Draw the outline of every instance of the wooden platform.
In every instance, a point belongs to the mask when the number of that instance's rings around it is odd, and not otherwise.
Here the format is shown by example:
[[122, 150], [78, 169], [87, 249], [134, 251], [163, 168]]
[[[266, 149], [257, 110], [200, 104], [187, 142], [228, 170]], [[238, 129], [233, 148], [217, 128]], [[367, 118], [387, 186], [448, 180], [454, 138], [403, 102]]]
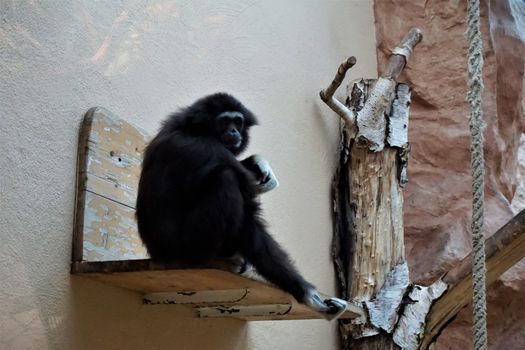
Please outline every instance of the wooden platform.
[[[305, 306], [296, 302], [292, 296], [266, 283], [254, 273], [248, 278], [224, 270], [225, 262], [217, 262], [208, 266], [186, 266], [178, 264], [161, 264], [150, 261], [138, 234], [134, 217], [136, 192], [140, 171], [141, 155], [149, 138], [146, 132], [115, 116], [103, 108], [93, 108], [86, 113], [80, 129], [78, 151], [76, 204], [71, 274], [142, 293], [144, 304], [181, 304], [193, 308], [195, 317], [232, 317], [248, 320], [311, 319], [322, 318]], [[350, 305], [342, 318], [355, 318], [362, 315], [362, 308]]]

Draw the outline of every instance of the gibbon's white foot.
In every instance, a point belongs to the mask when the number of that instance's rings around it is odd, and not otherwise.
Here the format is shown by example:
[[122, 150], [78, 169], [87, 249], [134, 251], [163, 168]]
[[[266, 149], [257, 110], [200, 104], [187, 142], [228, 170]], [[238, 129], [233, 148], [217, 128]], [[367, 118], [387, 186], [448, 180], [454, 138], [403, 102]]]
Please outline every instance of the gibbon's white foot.
[[338, 298], [332, 297], [323, 300], [319, 294], [315, 289], [310, 289], [307, 293], [304, 298], [304, 303], [322, 316], [327, 320], [334, 320], [338, 318], [343, 314], [347, 307], [347, 302], [344, 300]]

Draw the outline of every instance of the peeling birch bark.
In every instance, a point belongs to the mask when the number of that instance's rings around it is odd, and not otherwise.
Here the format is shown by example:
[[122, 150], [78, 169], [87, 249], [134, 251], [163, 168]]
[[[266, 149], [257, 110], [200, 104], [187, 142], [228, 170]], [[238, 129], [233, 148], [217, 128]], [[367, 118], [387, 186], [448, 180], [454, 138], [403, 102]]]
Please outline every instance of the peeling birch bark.
[[408, 303], [405, 308], [394, 333], [394, 341], [401, 349], [408, 350], [418, 350], [420, 340], [425, 330], [425, 320], [432, 303], [442, 295], [447, 290], [447, 285], [443, 282], [439, 280], [428, 287], [414, 285], [408, 296]]
[[391, 334], [398, 320], [398, 314], [404, 295], [409, 284], [409, 272], [407, 263], [405, 262], [394, 267], [394, 268], [387, 276], [385, 283], [376, 297], [371, 301], [365, 302], [369, 315], [371, 324], [378, 328], [380, 328]]
[[366, 146], [371, 150], [377, 152], [383, 150], [385, 142], [386, 130], [386, 121], [385, 114], [389, 113], [394, 95], [396, 84], [393, 80], [385, 78], [379, 78], [371, 92], [369, 97], [363, 108], [357, 115], [357, 124], [358, 130], [356, 138], [358, 143], [362, 146]]
[[409, 86], [405, 84], [398, 84], [396, 92], [396, 97], [392, 104], [392, 112], [390, 113], [388, 126], [387, 139], [388, 144], [392, 147], [402, 147], [408, 143], [409, 105], [410, 107], [411, 90]]
[[411, 98], [411, 90], [409, 86], [405, 84], [398, 84], [396, 92], [396, 97], [392, 104], [392, 109], [388, 121], [387, 142], [391, 147], [395, 147], [398, 149], [399, 175], [400, 186], [403, 187], [408, 183], [408, 177], [407, 172], [410, 147], [408, 140], [409, 109]]

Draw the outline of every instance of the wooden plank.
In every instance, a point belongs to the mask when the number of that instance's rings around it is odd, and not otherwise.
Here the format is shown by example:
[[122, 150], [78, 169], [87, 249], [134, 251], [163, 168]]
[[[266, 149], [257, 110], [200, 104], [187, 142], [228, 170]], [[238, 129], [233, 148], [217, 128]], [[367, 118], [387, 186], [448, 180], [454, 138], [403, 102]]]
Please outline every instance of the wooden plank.
[[92, 122], [91, 114], [94, 109], [90, 109], [84, 117], [80, 125], [77, 152], [77, 166], [75, 196], [75, 206], [73, 232], [72, 259], [73, 262], [83, 260], [83, 233], [85, 204], [85, 197], [86, 193], [83, 188], [86, 180], [85, 172], [81, 171], [87, 167], [87, 156], [86, 147], [91, 130]]
[[84, 196], [85, 198], [85, 205], [82, 231], [83, 229], [83, 250], [82, 257], [84, 261], [104, 261], [121, 260], [144, 259], [149, 257], [146, 250], [138, 234], [136, 222], [134, 217], [135, 213], [134, 209], [94, 193], [87, 191]]
[[[235, 318], [247, 321], [285, 320], [324, 319], [304, 305], [296, 303], [290, 304], [272, 304], [250, 305], [216, 306], [196, 307], [196, 317], [205, 318]], [[356, 318], [355, 314], [346, 311], [339, 319], [349, 319]], [[360, 314], [363, 311], [359, 310]]]
[[227, 317], [244, 319], [249, 318], [262, 318], [264, 319], [282, 316], [288, 316], [292, 311], [292, 305], [288, 304], [275, 304], [271, 305], [259, 305], [237, 306], [211, 306], [198, 308], [198, 316], [202, 318], [229, 318]]
[[[455, 268], [450, 271], [442, 280], [448, 285], [448, 289], [444, 295], [433, 304], [427, 317], [427, 325], [425, 330], [425, 334], [421, 343], [420, 349], [426, 349], [457, 314], [460, 310], [471, 302], [472, 292], [471, 253]], [[525, 210], [521, 212], [499, 230], [492, 236], [486, 239], [486, 264], [487, 268], [486, 279], [487, 286], [493, 283], [505, 272], [525, 257]]]
[[134, 207], [141, 168], [142, 153], [149, 139], [146, 132], [115, 116], [103, 108], [98, 107], [88, 111], [85, 117], [85, 125], [87, 136], [81, 139], [85, 162], [82, 167], [77, 170], [81, 173], [87, 173], [87, 179], [81, 188], [98, 194], [128, 206]]
[[259, 277], [252, 274], [249, 278], [224, 270], [224, 263], [216, 262], [208, 266], [191, 266], [177, 263], [163, 264], [154, 262], [146, 259], [146, 260], [104, 262], [83, 262], [74, 264], [74, 273], [80, 276], [90, 278], [103, 283], [139, 292], [143, 294], [165, 292], [219, 290], [245, 289], [250, 291], [247, 296], [243, 299], [243, 303], [289, 303], [293, 298], [289, 294], [266, 283]]
[[[289, 300], [290, 296], [286, 293], [267, 284], [222, 270], [210, 268], [178, 268], [176, 269], [154, 270], [141, 270], [122, 272], [108, 272], [76, 273], [76, 275], [89, 278], [107, 284], [131, 290], [136, 291], [142, 294], [164, 292], [191, 291], [214, 290], [243, 289], [255, 288], [257, 290], [271, 294], [271, 300], [284, 302]], [[253, 300], [259, 298], [260, 292], [250, 294], [249, 298]], [[262, 297], [263, 300], [268, 301], [266, 297]]]
[[141, 164], [142, 153], [149, 138], [145, 131], [113, 115], [103, 108], [97, 107], [87, 111], [80, 129], [77, 170], [77, 199], [74, 230], [73, 261], [100, 261], [134, 259], [143, 259], [148, 257], [139, 237], [134, 216], [134, 209]]
[[143, 296], [143, 303], [147, 305], [181, 304], [204, 304], [208, 305], [213, 304], [223, 304], [227, 303], [229, 304], [238, 302], [244, 299], [248, 293], [248, 289], [231, 289], [227, 290], [213, 290], [191, 291], [162, 292], [154, 293], [148, 293]]
[[142, 153], [149, 137], [144, 132], [124, 121], [112, 116], [109, 112], [102, 109], [96, 109], [92, 115], [92, 124], [85, 149], [87, 160], [84, 168], [78, 170], [87, 174], [84, 189], [99, 194], [128, 206], [135, 207], [135, 203], [141, 168]]
[[[162, 293], [152, 298], [158, 301], [169, 293], [183, 292], [188, 295], [195, 293], [207, 296], [203, 298], [198, 296], [192, 301], [188, 299], [180, 304], [196, 304], [200, 307], [214, 307], [218, 304], [225, 308], [242, 308], [243, 313], [221, 313], [207, 309], [200, 315], [197, 311], [196, 316], [209, 317], [233, 317], [250, 320], [283, 319], [318, 319], [323, 318], [306, 306], [298, 303], [292, 296], [262, 281], [245, 277], [222, 270], [211, 268], [184, 268], [180, 265], [172, 264], [168, 265], [160, 264], [147, 260], [136, 261], [94, 262], [85, 262], [74, 264], [75, 275], [95, 280], [102, 283], [138, 292], [150, 298], [157, 293]], [[362, 309], [351, 304], [341, 318], [355, 318], [363, 315]], [[286, 313], [274, 312], [275, 305], [287, 305], [290, 311]], [[105, 265], [109, 266], [110, 271], [103, 272]], [[147, 304], [156, 304], [148, 301]]]

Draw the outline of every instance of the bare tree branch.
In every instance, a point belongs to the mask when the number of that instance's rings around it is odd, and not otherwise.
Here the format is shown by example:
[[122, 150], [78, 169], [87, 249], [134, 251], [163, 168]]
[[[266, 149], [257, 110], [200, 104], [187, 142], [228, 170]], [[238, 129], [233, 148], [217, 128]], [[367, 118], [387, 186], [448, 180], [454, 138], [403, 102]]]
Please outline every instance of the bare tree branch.
[[417, 28], [412, 28], [405, 36], [396, 48], [392, 52], [387, 68], [381, 77], [396, 80], [404, 68], [413, 51], [414, 47], [421, 41], [423, 36], [421, 30]]
[[352, 111], [334, 97], [335, 92], [342, 82], [345, 76], [347, 71], [356, 64], [356, 59], [353, 55], [340, 65], [336, 74], [331, 84], [324, 90], [320, 91], [320, 96], [323, 102], [324, 102], [335, 112], [344, 120], [347, 126], [351, 127], [355, 125], [355, 115], [353, 111]]
[[[384, 112], [388, 110], [393, 97], [393, 93], [395, 88], [395, 81], [405, 66], [414, 48], [422, 39], [422, 34], [420, 30], [416, 28], [412, 28], [405, 36], [400, 43], [393, 51], [386, 70], [377, 83], [370, 94], [371, 97], [359, 113], [359, 119], [357, 113], [343, 104], [334, 97], [334, 93], [341, 84], [348, 70], [356, 64], [356, 58], [352, 56], [340, 65], [336, 74], [331, 84], [324, 90], [320, 92], [321, 99], [336, 113], [345, 121], [347, 127], [353, 130], [350, 137], [355, 137], [357, 133], [362, 143], [370, 145], [370, 150], [379, 151], [384, 147]], [[373, 137], [368, 140], [368, 136]], [[360, 130], [364, 127], [365, 130]]]

